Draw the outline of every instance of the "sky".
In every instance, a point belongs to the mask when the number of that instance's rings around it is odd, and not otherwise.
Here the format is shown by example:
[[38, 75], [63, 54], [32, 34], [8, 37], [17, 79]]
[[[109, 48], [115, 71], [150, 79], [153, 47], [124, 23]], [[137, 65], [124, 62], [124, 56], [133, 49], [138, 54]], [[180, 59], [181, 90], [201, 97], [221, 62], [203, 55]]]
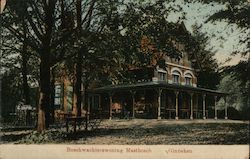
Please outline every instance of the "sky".
[[2, 13], [4, 8], [6, 4], [6, 0], [0, 0], [0, 13]]
[[[229, 65], [233, 65], [237, 64], [241, 60], [245, 60], [240, 55], [234, 56], [229, 55], [234, 51], [243, 49], [245, 46], [239, 43], [240, 37], [241, 36], [246, 38], [247, 34], [240, 31], [235, 24], [229, 24], [224, 21], [217, 21], [213, 23], [211, 22], [205, 22], [209, 16], [218, 11], [226, 7], [222, 5], [211, 5], [213, 4], [205, 5], [200, 3], [196, 3], [190, 4], [183, 3], [183, 0], [174, 1], [174, 5], [178, 5], [182, 6], [184, 12], [186, 12], [184, 23], [188, 31], [192, 32], [192, 27], [190, 27], [196, 23], [199, 25], [202, 24], [202, 32], [206, 32], [208, 36], [212, 39], [210, 43], [211, 45], [207, 47], [213, 47], [215, 52], [216, 52], [215, 57], [222, 66]], [[184, 15], [180, 13], [172, 13], [168, 16], [168, 20], [175, 22]], [[229, 57], [233, 58], [229, 62], [225, 62]], [[248, 29], [248, 33], [250, 34], [250, 29]]]

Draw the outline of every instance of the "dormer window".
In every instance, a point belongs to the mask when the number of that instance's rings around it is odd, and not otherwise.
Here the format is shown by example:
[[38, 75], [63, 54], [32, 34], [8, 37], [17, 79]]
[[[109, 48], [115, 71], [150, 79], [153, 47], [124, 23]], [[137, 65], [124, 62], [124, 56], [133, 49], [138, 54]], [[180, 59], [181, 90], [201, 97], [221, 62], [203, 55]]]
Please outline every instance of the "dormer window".
[[180, 83], [180, 72], [179, 72], [175, 70], [176, 71], [173, 71], [172, 75], [173, 79], [173, 83], [178, 84]]

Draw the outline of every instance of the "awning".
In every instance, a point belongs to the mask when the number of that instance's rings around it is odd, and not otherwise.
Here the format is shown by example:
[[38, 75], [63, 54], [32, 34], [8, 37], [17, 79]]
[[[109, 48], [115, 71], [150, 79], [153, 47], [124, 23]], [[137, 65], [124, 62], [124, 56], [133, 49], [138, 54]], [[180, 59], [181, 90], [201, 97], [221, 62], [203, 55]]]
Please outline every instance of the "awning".
[[228, 95], [228, 93], [222, 92], [215, 90], [198, 87], [196, 87], [185, 85], [175, 84], [171, 84], [165, 81], [152, 81], [148, 82], [142, 82], [131, 84], [126, 84], [110, 85], [93, 89], [88, 91], [88, 92], [99, 93], [105, 93], [121, 91], [127, 91], [151, 89], [164, 89], [169, 90], [180, 91], [207, 94], [211, 94], [215, 95], [224, 96]]

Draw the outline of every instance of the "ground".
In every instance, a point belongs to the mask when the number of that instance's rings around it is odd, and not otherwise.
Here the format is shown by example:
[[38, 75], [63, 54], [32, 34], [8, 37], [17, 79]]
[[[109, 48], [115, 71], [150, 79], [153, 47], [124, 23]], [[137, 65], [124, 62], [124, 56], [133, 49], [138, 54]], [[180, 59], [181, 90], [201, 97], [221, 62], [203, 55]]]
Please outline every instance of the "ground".
[[60, 128], [52, 128], [48, 130], [43, 134], [39, 134], [34, 130], [16, 130], [18, 131], [2, 130], [0, 133], [1, 139], [1, 143], [23, 143], [27, 144], [42, 143], [73, 144], [109, 144], [124, 145], [128, 144], [139, 145], [154, 145], [158, 144], [171, 145], [181, 145], [210, 144], [223, 144], [227, 145], [238, 144], [249, 144], [249, 121], [223, 120], [177, 120], [179, 121], [171, 120], [154, 120], [135, 119], [131, 120], [106, 120], [101, 123], [99, 129], [92, 131], [82, 131], [75, 133], [67, 133], [64, 127]]

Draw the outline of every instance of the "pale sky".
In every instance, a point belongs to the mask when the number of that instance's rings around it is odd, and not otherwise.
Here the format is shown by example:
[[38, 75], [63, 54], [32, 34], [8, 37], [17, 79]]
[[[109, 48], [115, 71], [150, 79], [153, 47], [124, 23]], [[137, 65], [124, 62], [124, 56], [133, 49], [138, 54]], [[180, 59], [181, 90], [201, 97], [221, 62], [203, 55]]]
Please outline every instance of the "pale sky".
[[[231, 61], [225, 63], [226, 59], [230, 57], [230, 53], [236, 50], [240, 50], [244, 48], [246, 46], [241, 45], [239, 42], [240, 36], [245, 37], [249, 34], [250, 34], [250, 29], [247, 30], [247, 33], [240, 33], [240, 29], [238, 29], [236, 25], [232, 24], [228, 25], [228, 23], [226, 22], [220, 22], [210, 23], [212, 22], [205, 23], [206, 19], [215, 12], [219, 10], [224, 8], [224, 6], [220, 5], [204, 5], [200, 3], [188, 4], [183, 3], [183, 0], [179, 0], [173, 3], [176, 5], [181, 5], [183, 9], [183, 11], [187, 13], [185, 16], [187, 20], [183, 20], [187, 28], [191, 33], [192, 31], [191, 26], [195, 24], [195, 23], [200, 24], [202, 24], [202, 32], [206, 32], [209, 37], [211, 38], [211, 42], [209, 47], [214, 47], [214, 51], [216, 51], [215, 57], [218, 61], [219, 63], [223, 63], [224, 67], [226, 65], [232, 65], [236, 64], [240, 61], [238, 60], [245, 59], [240, 57], [240, 55], [234, 56]], [[173, 13], [169, 15], [169, 20], [176, 22], [178, 19], [178, 17], [182, 17], [182, 13]], [[222, 36], [222, 39], [218, 38]]]

